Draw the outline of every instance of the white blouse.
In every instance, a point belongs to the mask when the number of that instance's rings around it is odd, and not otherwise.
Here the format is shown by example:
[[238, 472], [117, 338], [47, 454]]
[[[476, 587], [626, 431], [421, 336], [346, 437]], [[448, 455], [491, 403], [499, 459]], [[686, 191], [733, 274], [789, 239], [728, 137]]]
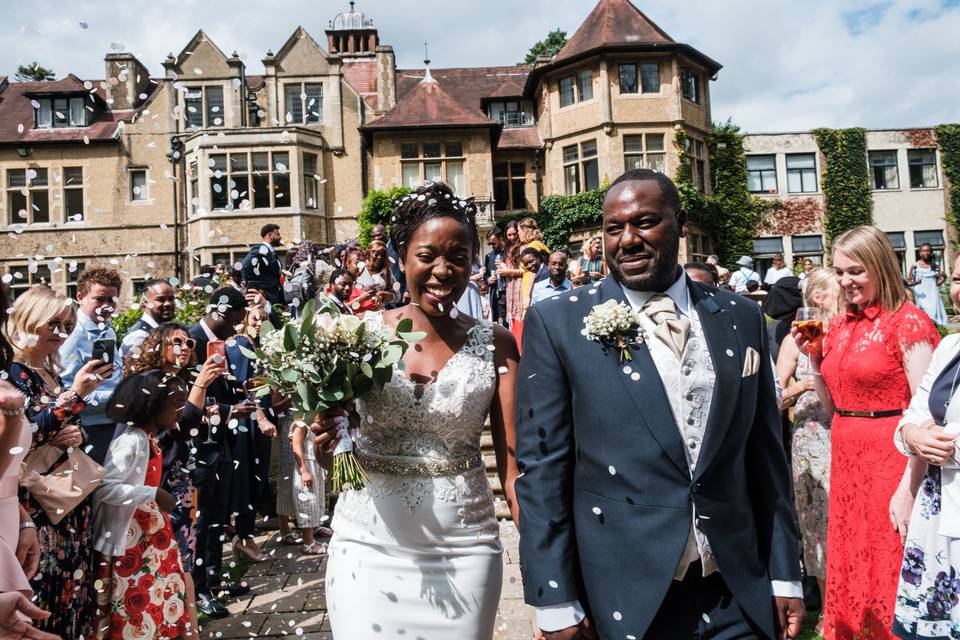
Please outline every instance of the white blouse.
[[126, 552], [128, 527], [137, 507], [156, 498], [157, 488], [144, 485], [147, 468], [151, 453], [148, 435], [138, 427], [127, 426], [125, 430], [111, 442], [104, 464], [107, 474], [93, 494], [92, 528], [94, 536], [94, 550], [109, 556], [122, 556]]

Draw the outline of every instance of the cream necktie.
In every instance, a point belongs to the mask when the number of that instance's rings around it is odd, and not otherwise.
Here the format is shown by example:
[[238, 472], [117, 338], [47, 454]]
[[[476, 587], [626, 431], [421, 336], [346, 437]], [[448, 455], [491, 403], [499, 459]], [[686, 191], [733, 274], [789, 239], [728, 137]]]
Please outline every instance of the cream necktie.
[[642, 308], [642, 312], [648, 316], [656, 325], [654, 332], [657, 337], [677, 356], [678, 360], [682, 358], [690, 327], [690, 323], [688, 319], [678, 316], [674, 302], [667, 294], [653, 294]]

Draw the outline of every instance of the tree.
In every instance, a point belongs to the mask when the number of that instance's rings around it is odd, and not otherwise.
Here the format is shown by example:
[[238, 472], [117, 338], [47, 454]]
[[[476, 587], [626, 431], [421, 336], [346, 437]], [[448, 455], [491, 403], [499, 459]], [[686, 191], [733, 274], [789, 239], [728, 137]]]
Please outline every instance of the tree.
[[51, 81], [55, 79], [55, 74], [53, 70], [42, 66], [35, 61], [27, 65], [22, 65], [18, 66], [15, 76], [16, 80], [21, 82], [36, 81]]
[[531, 64], [535, 62], [538, 57], [545, 56], [551, 58], [555, 56], [563, 47], [567, 41], [566, 32], [557, 29], [548, 33], [547, 37], [543, 40], [536, 42], [530, 49], [524, 60], [524, 64]]
[[363, 201], [361, 210], [358, 216], [359, 232], [359, 240], [364, 247], [370, 242], [372, 229], [377, 224], [389, 225], [391, 215], [396, 206], [396, 202], [405, 195], [410, 193], [410, 189], [404, 186], [397, 186], [384, 190], [370, 190]]

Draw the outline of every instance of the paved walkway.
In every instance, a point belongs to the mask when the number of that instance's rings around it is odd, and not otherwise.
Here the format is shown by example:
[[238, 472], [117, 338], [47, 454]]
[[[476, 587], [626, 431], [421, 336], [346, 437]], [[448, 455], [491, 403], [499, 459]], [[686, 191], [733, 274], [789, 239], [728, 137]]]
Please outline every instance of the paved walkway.
[[[202, 626], [201, 639], [226, 640], [244, 638], [278, 639], [288, 637], [310, 640], [332, 640], [323, 587], [326, 557], [299, 556], [300, 546], [279, 546], [276, 531], [259, 537], [258, 541], [273, 560], [250, 566], [243, 579], [251, 588], [251, 593], [227, 603], [232, 616], [222, 620], [212, 621]], [[518, 537], [512, 522], [502, 522], [501, 535], [504, 547], [504, 583], [494, 636], [494, 640], [530, 640], [533, 636], [532, 609], [524, 605], [518, 559]], [[336, 640], [365, 640], [357, 637]]]

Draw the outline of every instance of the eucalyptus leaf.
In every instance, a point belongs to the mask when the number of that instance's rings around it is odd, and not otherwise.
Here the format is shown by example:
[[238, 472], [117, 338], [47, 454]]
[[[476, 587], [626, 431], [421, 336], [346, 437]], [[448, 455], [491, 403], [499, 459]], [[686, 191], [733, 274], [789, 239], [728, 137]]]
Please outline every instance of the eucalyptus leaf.
[[253, 351], [242, 345], [240, 345], [239, 348], [241, 353], [246, 357], [252, 360], [261, 360], [261, 355]]
[[399, 334], [400, 333], [407, 333], [413, 330], [413, 322], [411, 318], [404, 318], [397, 323], [395, 331]]
[[367, 378], [373, 378], [373, 370], [369, 363], [363, 361], [360, 365], [360, 369]]
[[292, 324], [287, 324], [284, 329], [284, 347], [287, 351], [294, 352], [300, 343], [300, 334], [296, 327]]
[[299, 373], [296, 369], [292, 368], [286, 368], [282, 370], [281, 375], [283, 379], [289, 382], [297, 382], [301, 377]]
[[426, 333], [422, 331], [414, 332], [399, 332], [398, 330], [397, 335], [398, 337], [408, 342], [413, 342], [417, 341], [422, 340], [426, 337]]

